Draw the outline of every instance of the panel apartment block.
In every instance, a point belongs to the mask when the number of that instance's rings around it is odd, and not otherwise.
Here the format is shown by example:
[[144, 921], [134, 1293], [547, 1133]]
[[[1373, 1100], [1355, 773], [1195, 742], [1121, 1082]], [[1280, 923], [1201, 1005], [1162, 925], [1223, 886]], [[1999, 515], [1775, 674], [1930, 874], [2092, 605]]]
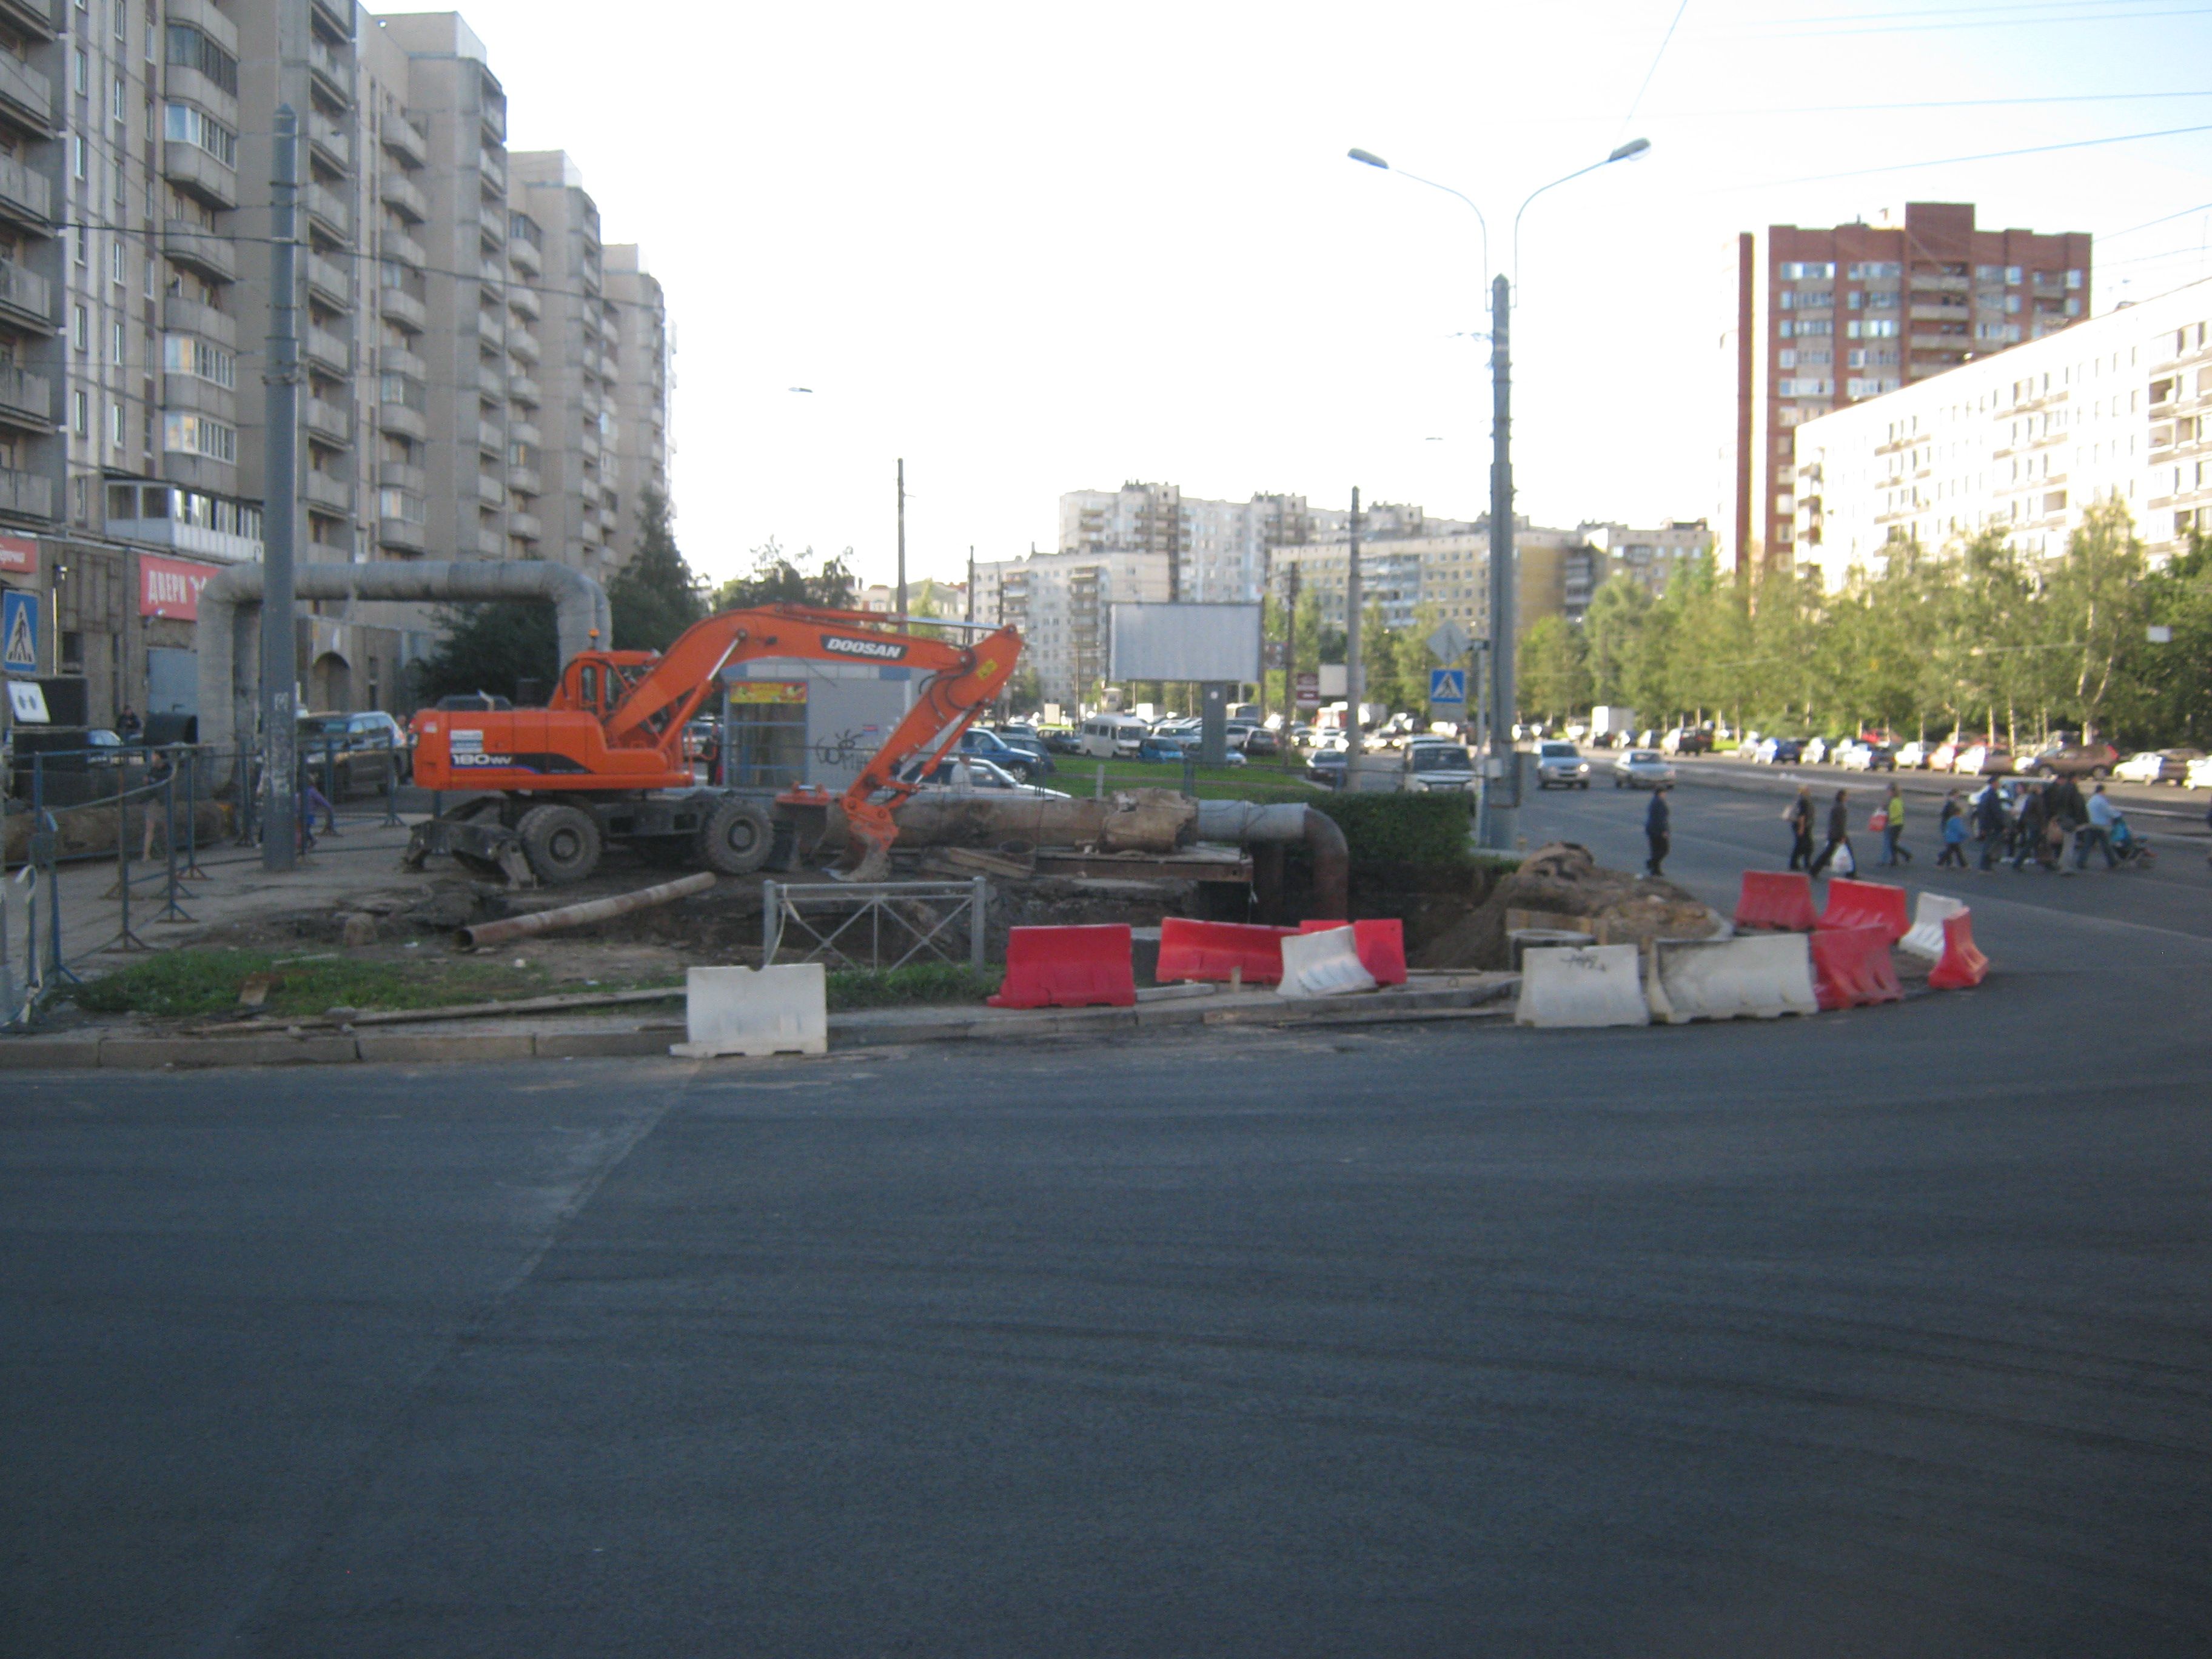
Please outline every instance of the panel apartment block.
[[1722, 339], [1729, 374], [1721, 461], [1720, 556], [1739, 572], [1795, 562], [1796, 429], [1805, 422], [2066, 327], [2089, 312], [2091, 243], [2088, 234], [1978, 230], [1972, 204], [1911, 203], [1899, 226], [1857, 223], [1819, 228], [1778, 225], [1737, 236], [1729, 248], [1734, 313]]
[[605, 302], [615, 339], [618, 375], [614, 383], [614, 452], [610, 467], [603, 456], [603, 472], [615, 493], [610, 562], [617, 566], [635, 552], [641, 538], [643, 504], [649, 494], [666, 500], [669, 490], [668, 398], [672, 378], [672, 349], [661, 284], [645, 269], [640, 248], [634, 245], [616, 245], [605, 249]]

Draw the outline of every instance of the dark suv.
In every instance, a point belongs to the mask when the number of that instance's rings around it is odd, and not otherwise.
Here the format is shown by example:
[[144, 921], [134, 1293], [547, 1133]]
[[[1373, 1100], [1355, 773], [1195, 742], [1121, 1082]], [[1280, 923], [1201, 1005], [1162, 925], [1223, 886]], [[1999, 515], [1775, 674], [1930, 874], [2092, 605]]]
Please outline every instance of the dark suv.
[[2033, 776], [2102, 779], [2107, 777], [2121, 757], [2111, 744], [2097, 741], [2054, 744], [2019, 763], [2014, 769], [2021, 775]]

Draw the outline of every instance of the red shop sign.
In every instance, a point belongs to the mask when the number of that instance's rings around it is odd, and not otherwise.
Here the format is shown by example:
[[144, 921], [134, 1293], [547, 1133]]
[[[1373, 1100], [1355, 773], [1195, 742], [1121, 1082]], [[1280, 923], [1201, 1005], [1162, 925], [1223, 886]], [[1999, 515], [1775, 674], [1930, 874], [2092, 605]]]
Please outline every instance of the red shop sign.
[[0, 571], [24, 574], [35, 574], [39, 568], [38, 544], [34, 540], [12, 536], [0, 536]]
[[141, 578], [139, 612], [142, 617], [160, 616], [173, 619], [197, 621], [200, 591], [222, 567], [142, 554], [139, 560]]

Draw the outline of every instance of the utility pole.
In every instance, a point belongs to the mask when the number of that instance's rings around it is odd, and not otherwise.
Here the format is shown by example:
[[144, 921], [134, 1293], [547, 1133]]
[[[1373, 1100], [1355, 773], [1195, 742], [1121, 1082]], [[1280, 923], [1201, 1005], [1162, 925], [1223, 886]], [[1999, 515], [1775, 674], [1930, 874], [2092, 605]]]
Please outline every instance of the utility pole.
[[1486, 821], [1480, 830], [1484, 846], [1509, 852], [1516, 847], [1521, 793], [1519, 758], [1513, 744], [1516, 590], [1512, 472], [1510, 460], [1510, 285], [1502, 273], [1492, 283], [1493, 458], [1491, 483], [1488, 756], [1484, 792]]
[[1296, 621], [1301, 567], [1295, 562], [1289, 566], [1283, 635], [1285, 691], [1284, 702], [1284, 722], [1281, 750], [1282, 765], [1286, 771], [1292, 768], [1295, 749], [1291, 731], [1297, 722], [1296, 668]]
[[1364, 696], [1364, 676], [1361, 649], [1362, 592], [1359, 558], [1360, 532], [1359, 489], [1355, 485], [1351, 491], [1348, 559], [1346, 583], [1346, 672], [1347, 710], [1346, 789], [1352, 788], [1352, 764], [1362, 751], [1360, 709]]
[[969, 549], [967, 566], [966, 594], [964, 606], [965, 620], [972, 623], [975, 619], [975, 564], [974, 547], [972, 544]]
[[897, 533], [895, 613], [902, 628], [905, 627], [908, 606], [905, 514], [905, 495], [903, 482], [903, 461], [902, 457], [897, 462]]
[[262, 863], [271, 872], [295, 868], [297, 816], [297, 751], [295, 545], [297, 510], [297, 402], [300, 377], [296, 264], [296, 207], [299, 181], [298, 120], [291, 106], [283, 105], [275, 114], [272, 182], [271, 320], [264, 376], [265, 474], [264, 518], [264, 563], [258, 699], [265, 754]]

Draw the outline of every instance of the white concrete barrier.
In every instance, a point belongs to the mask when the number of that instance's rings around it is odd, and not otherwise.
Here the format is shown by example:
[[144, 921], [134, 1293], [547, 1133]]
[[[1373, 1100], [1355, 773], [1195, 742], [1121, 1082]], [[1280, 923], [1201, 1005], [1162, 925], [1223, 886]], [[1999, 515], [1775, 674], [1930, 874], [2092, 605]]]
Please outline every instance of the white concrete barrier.
[[762, 1056], [781, 1053], [823, 1054], [827, 1051], [826, 976], [821, 963], [775, 965], [757, 970], [740, 966], [689, 969], [687, 975], [686, 1006], [687, 1042], [671, 1046], [671, 1054], [689, 1059], [727, 1055]]
[[1650, 1013], [1640, 981], [1638, 947], [1632, 945], [1530, 948], [1522, 956], [1516, 1023], [1542, 1027], [1588, 1027], [1647, 1024]]
[[1792, 1013], [1810, 1015], [1818, 1012], [1808, 935], [1796, 933], [1743, 935], [1723, 941], [1660, 941], [1656, 947], [1655, 969], [1648, 991], [1652, 1017], [1663, 1023], [1679, 1024], [1698, 1019], [1770, 1018]]
[[1967, 908], [1962, 900], [1924, 890], [1917, 895], [1911, 928], [1899, 939], [1898, 948], [1932, 961], [1940, 960], [1944, 952], [1944, 922], [1947, 918]]
[[1309, 933], [1284, 936], [1281, 942], [1283, 976], [1276, 990], [1280, 997], [1295, 1000], [1350, 994], [1377, 988], [1377, 981], [1358, 958], [1355, 929], [1349, 925]]

